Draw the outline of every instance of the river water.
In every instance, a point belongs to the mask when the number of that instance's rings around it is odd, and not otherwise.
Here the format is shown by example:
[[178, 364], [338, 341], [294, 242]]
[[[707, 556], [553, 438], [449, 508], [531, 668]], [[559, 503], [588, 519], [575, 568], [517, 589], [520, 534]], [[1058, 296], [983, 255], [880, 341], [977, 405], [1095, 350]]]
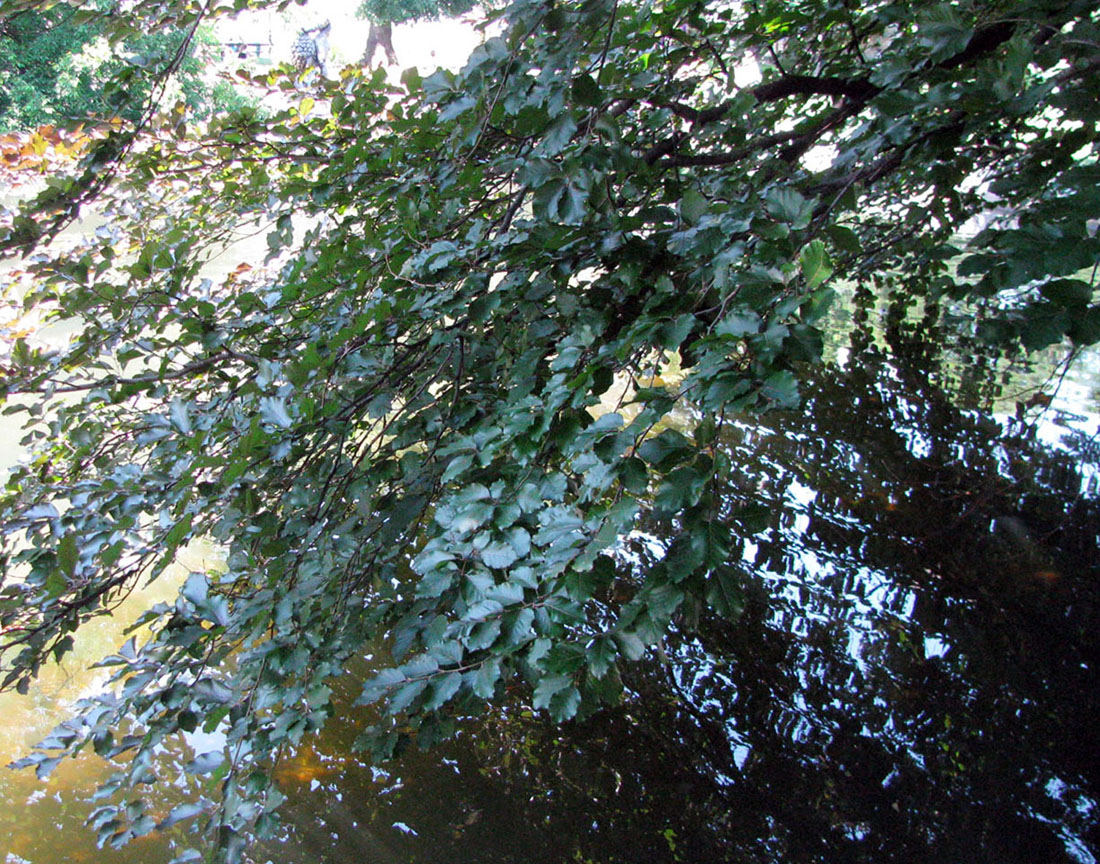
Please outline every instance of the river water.
[[[490, 716], [467, 719], [457, 739], [429, 753], [411, 752], [392, 764], [370, 767], [349, 746], [366, 719], [349, 708], [314, 742], [279, 766], [277, 776], [286, 795], [284, 836], [249, 852], [256, 864], [443, 862], [1094, 862], [1099, 853], [1100, 700], [1100, 353], [1080, 357], [1049, 406], [1016, 412], [1057, 369], [1054, 357], [1032, 358], [1006, 373], [961, 336], [943, 351], [944, 326], [877, 326], [878, 308], [864, 300], [842, 305], [825, 366], [807, 371], [802, 408], [728, 423], [720, 438], [731, 459], [724, 516], [736, 537], [730, 563], [741, 579], [741, 615], [734, 623], [687, 608], [661, 651], [628, 672], [625, 704], [585, 722], [555, 728], [527, 709], [521, 692]], [[0, 773], [0, 862], [167, 862], [170, 837], [155, 834], [120, 850], [98, 849], [82, 825], [101, 766], [87, 759], [63, 765], [46, 784], [25, 773]], [[99, 679], [75, 659], [47, 676], [29, 697], [5, 695], [0, 702], [0, 741], [8, 758], [17, 757]], [[620, 550], [624, 571], [660, 557], [672, 525], [640, 524]], [[87, 661], [111, 650], [121, 622], [105, 622], [80, 645]], [[338, 685], [348, 706], [356, 695], [354, 675]], [[212, 743], [192, 740], [166, 760]], [[166, 812], [178, 794], [169, 788], [158, 803]]]

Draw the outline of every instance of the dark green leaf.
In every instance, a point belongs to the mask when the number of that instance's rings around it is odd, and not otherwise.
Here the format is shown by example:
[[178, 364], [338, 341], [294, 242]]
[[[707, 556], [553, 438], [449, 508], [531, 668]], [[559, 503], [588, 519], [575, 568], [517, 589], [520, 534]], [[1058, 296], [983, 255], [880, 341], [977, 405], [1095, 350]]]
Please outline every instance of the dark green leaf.
[[706, 595], [706, 600], [718, 614], [730, 620], [736, 620], [743, 612], [743, 601], [739, 581], [733, 571], [725, 567], [719, 567], [711, 573], [707, 580]]

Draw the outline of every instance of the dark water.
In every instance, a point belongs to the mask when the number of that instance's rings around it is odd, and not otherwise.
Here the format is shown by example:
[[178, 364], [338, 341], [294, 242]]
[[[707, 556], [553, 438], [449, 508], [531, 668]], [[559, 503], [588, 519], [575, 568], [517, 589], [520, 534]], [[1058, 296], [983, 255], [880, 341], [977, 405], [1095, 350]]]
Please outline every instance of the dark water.
[[[323, 739], [279, 767], [287, 836], [254, 852], [256, 863], [407, 862], [1094, 862], [1100, 848], [1100, 731], [1100, 451], [1097, 359], [1063, 384], [1062, 398], [1046, 408], [1031, 388], [1059, 370], [1034, 361], [1006, 378], [963, 338], [949, 354], [925, 340], [930, 326], [887, 321], [886, 335], [874, 336], [857, 304], [854, 338], [833, 345], [835, 361], [807, 374], [802, 409], [729, 424], [720, 438], [731, 462], [724, 515], [736, 538], [731, 562], [741, 574], [743, 612], [735, 623], [685, 608], [663, 649], [628, 673], [625, 704], [585, 722], [553, 728], [525, 708], [521, 692], [494, 715], [467, 720], [458, 739], [428, 754], [413, 752], [382, 770], [362, 765], [349, 747], [363, 720], [350, 713], [334, 722]], [[654, 523], [641, 525], [622, 550], [621, 593], [626, 597], [676, 526]], [[171, 856], [156, 838], [142, 851], [94, 853], [96, 862], [167, 860]], [[34, 864], [71, 859], [44, 848], [20, 853]]]
[[[722, 439], [731, 461], [725, 516], [734, 530], [744, 612], [732, 623], [686, 609], [661, 653], [630, 673], [623, 707], [561, 730], [546, 726], [516, 702], [497, 716], [468, 722], [459, 740], [432, 755], [411, 754], [385, 775], [364, 770], [345, 757], [354, 721], [287, 770], [291, 786], [303, 790], [287, 813], [292, 839], [267, 856], [273, 861], [557, 862], [576, 861], [883, 862], [1092, 862], [1100, 843], [1097, 782], [1100, 778], [1100, 439], [1089, 371], [1062, 384], [1078, 413], [1043, 406], [1032, 388], [1060, 370], [1033, 361], [1005, 379], [963, 339], [953, 355], [931, 347], [921, 326], [892, 323], [889, 350], [875, 349], [869, 328], [858, 328], [845, 359], [808, 374], [803, 409], [729, 425]], [[676, 526], [652, 524], [633, 534], [622, 556], [641, 574]]]

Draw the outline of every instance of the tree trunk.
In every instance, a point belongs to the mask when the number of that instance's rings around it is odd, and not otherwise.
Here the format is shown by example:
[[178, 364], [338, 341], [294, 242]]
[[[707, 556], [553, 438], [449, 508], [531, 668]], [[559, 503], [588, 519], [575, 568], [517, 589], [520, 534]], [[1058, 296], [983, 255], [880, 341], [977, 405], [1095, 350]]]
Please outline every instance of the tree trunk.
[[370, 65], [378, 48], [383, 47], [388, 65], [397, 64], [397, 57], [392, 45], [392, 24], [388, 23], [377, 24], [371, 21], [366, 48], [360, 65]]

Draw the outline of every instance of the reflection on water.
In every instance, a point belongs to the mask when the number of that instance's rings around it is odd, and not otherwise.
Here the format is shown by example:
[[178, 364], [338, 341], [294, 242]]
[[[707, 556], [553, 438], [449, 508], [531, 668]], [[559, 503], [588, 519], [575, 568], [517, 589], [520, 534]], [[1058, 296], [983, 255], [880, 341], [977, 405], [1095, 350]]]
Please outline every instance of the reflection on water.
[[[491, 717], [468, 719], [459, 738], [428, 754], [413, 752], [382, 768], [363, 765], [350, 746], [363, 719], [350, 711], [318, 741], [281, 763], [276, 776], [287, 795], [285, 836], [254, 851], [255, 862], [549, 862], [579, 861], [882, 862], [1093, 862], [1100, 844], [1098, 812], [1100, 665], [1100, 442], [1093, 390], [1072, 417], [1050, 406], [1038, 425], [1015, 419], [1002, 393], [950, 395], [932, 381], [952, 370], [913, 341], [889, 359], [858, 341], [843, 367], [835, 364], [809, 376], [802, 410], [727, 425], [721, 440], [731, 459], [723, 512], [736, 538], [731, 563], [741, 573], [743, 614], [732, 623], [683, 607], [674, 634], [650, 660], [629, 672], [625, 704], [585, 722], [553, 729], [525, 708], [522, 692]], [[0, 833], [24, 844], [10, 851], [35, 864], [82, 859], [104, 862], [168, 860], [164, 838], [154, 836], [128, 851], [98, 851], [76, 824], [88, 813], [86, 766], [39, 790], [26, 776], [4, 776], [2, 791], [13, 805], [39, 798], [26, 812], [4, 807]], [[641, 525], [623, 551], [618, 595], [627, 596], [676, 527], [654, 522]], [[27, 743], [52, 705], [54, 683], [22, 704], [5, 703], [11, 747]], [[339, 683], [345, 705], [356, 696], [354, 680]]]
[[[966, 408], [929, 382], [928, 365], [881, 357], [872, 350], [811, 377], [803, 410], [728, 426], [722, 439], [736, 469], [729, 478], [725, 512], [738, 540], [735, 555], [742, 574], [744, 613], [736, 623], [713, 620], [687, 608], [660, 655], [630, 674], [626, 705], [563, 730], [549, 729], [517, 703], [489, 719], [470, 722], [459, 740], [435, 755], [409, 754], [383, 774], [347, 757], [354, 722], [288, 767], [282, 778], [293, 794], [290, 838], [257, 859], [300, 864], [311, 861], [641, 861], [830, 862], [841, 861], [1092, 862], [1100, 841], [1096, 803], [1100, 739], [1093, 730], [1100, 703], [1097, 675], [1100, 519], [1097, 413], [1069, 416], [1048, 410], [1039, 426]], [[632, 536], [627, 557], [643, 572], [674, 526], [651, 524]]]
[[670, 669], [677, 722], [727, 742], [710, 753], [716, 794], [736, 822], [713, 842], [733, 860], [814, 860], [1089, 861], [1098, 836], [1094, 809], [1098, 740], [1092, 729], [1100, 699], [1095, 672], [1100, 520], [1096, 482], [1096, 443], [1067, 430], [1066, 451], [1049, 452], [1037, 445], [1035, 430], [1011, 421], [1003, 430], [985, 414], [959, 411], [925, 379], [925, 370], [862, 356], [842, 374], [827, 372], [809, 392], [804, 412], [732, 430], [726, 442], [740, 471], [730, 484], [731, 513], [742, 507], [745, 614], [735, 626], [706, 626], [678, 645]]

